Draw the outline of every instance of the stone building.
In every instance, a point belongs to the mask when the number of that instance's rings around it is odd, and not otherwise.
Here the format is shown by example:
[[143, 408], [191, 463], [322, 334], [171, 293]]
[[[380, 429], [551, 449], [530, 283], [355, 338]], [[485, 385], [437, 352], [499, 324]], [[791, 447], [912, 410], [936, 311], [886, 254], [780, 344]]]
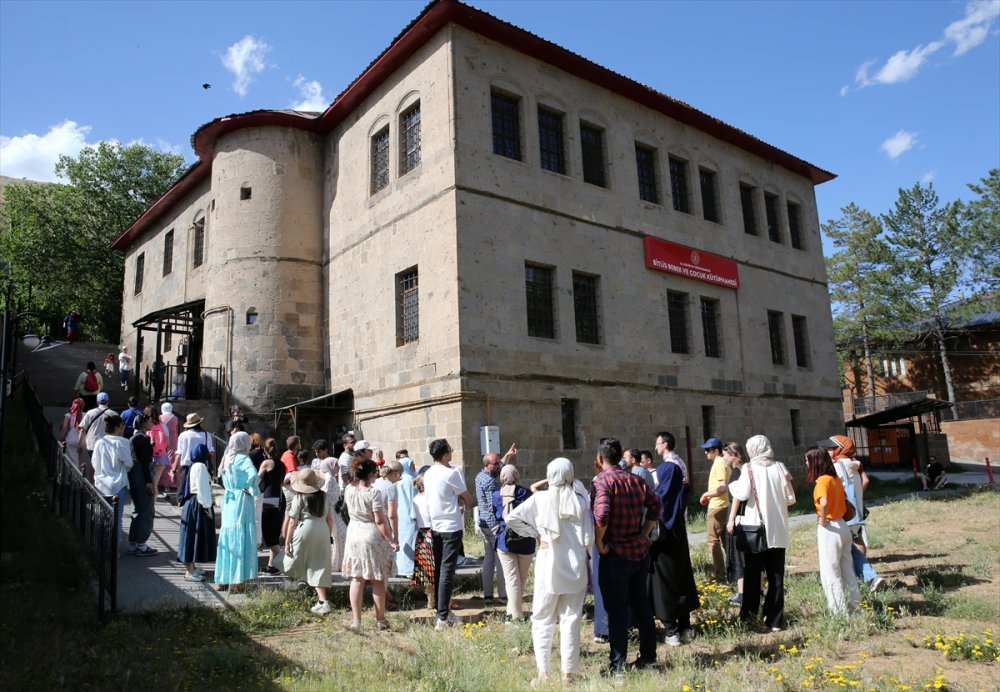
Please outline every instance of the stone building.
[[267, 110], [223, 117], [202, 126], [192, 138], [199, 162], [113, 244], [127, 255], [122, 337], [150, 363], [166, 332], [184, 334], [190, 383], [198, 367], [221, 367], [230, 397], [263, 419], [280, 410], [319, 415], [320, 431], [352, 426], [390, 452], [404, 446], [424, 457], [428, 440], [447, 436], [459, 462], [477, 468], [482, 425], [499, 425], [502, 448], [517, 441], [528, 477], [539, 477], [550, 458], [568, 455], [586, 476], [598, 437], [615, 434], [631, 447], [650, 448], [657, 430], [672, 430], [698, 474], [708, 473], [697, 445], [709, 434], [738, 440], [766, 432], [782, 457], [795, 461], [808, 444], [842, 425], [834, 342], [814, 190], [833, 175], [699, 111], [461, 2], [444, 0], [430, 4], [322, 114]]

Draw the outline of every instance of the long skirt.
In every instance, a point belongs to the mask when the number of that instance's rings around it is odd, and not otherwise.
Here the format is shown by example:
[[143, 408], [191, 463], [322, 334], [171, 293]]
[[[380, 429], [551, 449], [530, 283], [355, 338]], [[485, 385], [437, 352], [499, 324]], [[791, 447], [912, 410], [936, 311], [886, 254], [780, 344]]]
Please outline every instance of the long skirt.
[[681, 525], [671, 531], [661, 530], [661, 535], [658, 541], [651, 546], [650, 553], [653, 571], [649, 580], [649, 593], [654, 615], [665, 623], [674, 622], [686, 618], [690, 613], [699, 608], [699, 596], [694, 578], [685, 526]]
[[282, 525], [285, 514], [285, 508], [284, 497], [278, 498], [265, 498], [262, 509], [261, 520], [262, 538], [263, 544], [267, 547], [279, 546], [281, 542], [280, 536]]
[[291, 541], [292, 556], [284, 555], [283, 572], [294, 580], [303, 581], [313, 587], [330, 587], [332, 582], [332, 575], [330, 555], [330, 535], [326, 520], [308, 516], [297, 524]]
[[180, 531], [178, 551], [178, 562], [189, 563], [215, 562], [217, 554], [217, 544], [214, 518], [211, 511], [201, 506], [195, 497], [190, 497], [184, 505], [181, 516]]
[[414, 571], [411, 583], [416, 586], [434, 587], [435, 569], [431, 531], [429, 528], [420, 528], [417, 533], [415, 545]]

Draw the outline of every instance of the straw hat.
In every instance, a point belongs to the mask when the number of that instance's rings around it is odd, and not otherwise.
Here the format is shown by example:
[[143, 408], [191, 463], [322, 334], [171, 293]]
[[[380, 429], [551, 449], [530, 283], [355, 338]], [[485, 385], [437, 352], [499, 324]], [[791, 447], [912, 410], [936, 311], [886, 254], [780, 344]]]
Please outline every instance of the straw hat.
[[186, 421], [183, 426], [185, 428], [191, 428], [195, 427], [199, 425], [203, 422], [203, 418], [197, 413], [191, 413], [186, 416]]
[[291, 487], [294, 491], [305, 494], [316, 493], [319, 489], [318, 480], [315, 471], [310, 468], [299, 470], [294, 475], [291, 482]]

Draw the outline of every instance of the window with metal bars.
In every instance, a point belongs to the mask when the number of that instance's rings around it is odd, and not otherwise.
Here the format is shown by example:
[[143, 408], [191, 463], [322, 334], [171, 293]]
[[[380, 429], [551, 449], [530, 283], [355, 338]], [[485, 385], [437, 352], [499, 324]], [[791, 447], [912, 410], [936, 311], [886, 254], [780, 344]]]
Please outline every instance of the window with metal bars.
[[573, 292], [576, 328], [576, 337], [578, 342], [595, 344], [600, 343], [598, 299], [598, 277], [591, 275], [573, 272]]
[[669, 291], [667, 297], [667, 303], [671, 349], [672, 353], [689, 353], [688, 332], [688, 294]]
[[796, 361], [797, 367], [808, 367], [810, 362], [809, 355], [809, 346], [807, 326], [807, 318], [804, 316], [792, 315], [793, 340], [795, 351]]
[[136, 257], [134, 284], [134, 295], [138, 295], [142, 292], [144, 276], [144, 262], [145, 254], [141, 253]]
[[419, 340], [419, 297], [418, 288], [419, 284], [417, 267], [413, 267], [396, 275], [397, 319], [397, 346]]
[[544, 169], [565, 175], [565, 164], [563, 126], [563, 114], [545, 108], [539, 107], [538, 112], [539, 145], [540, 151], [540, 165]]
[[778, 213], [778, 196], [768, 193], [764, 193], [766, 220], [769, 239], [774, 242], [778, 243], [782, 242], [780, 231]]
[[389, 180], [389, 127], [386, 126], [372, 137], [371, 142], [371, 193], [374, 194], [387, 187]]
[[803, 440], [801, 419], [800, 410], [796, 409], [790, 409], [790, 418], [791, 436], [793, 445], [797, 446], [801, 445]]
[[421, 113], [419, 101], [401, 114], [399, 127], [400, 137], [400, 155], [399, 174], [403, 175], [419, 166], [421, 162]]
[[719, 334], [719, 301], [713, 299], [701, 298], [700, 303], [704, 342], [705, 356], [716, 358], [721, 357], [721, 350]]
[[717, 174], [713, 171], [702, 168], [699, 168], [699, 178], [703, 210], [703, 215], [706, 220], [718, 223], [720, 219], [718, 207], [717, 184]]
[[706, 440], [714, 435], [715, 429], [715, 410], [714, 406], [706, 405], [701, 407], [702, 415], [703, 439]]
[[690, 203], [688, 191], [687, 168], [687, 162], [673, 157], [669, 157], [669, 167], [671, 186], [671, 191], [673, 208], [677, 211], [685, 213], [690, 213]]
[[520, 118], [519, 113], [520, 99], [494, 90], [491, 94], [493, 152], [498, 155], [517, 160], [521, 160], [520, 128]]
[[740, 184], [740, 192], [744, 230], [746, 234], [756, 236], [758, 232], [756, 224], [756, 211], [755, 204], [756, 188]]
[[529, 336], [555, 339], [555, 328], [553, 294], [553, 269], [549, 267], [543, 267], [526, 263], [525, 268], [526, 309], [528, 332]]
[[635, 149], [640, 200], [659, 204], [659, 195], [656, 172], [656, 149], [635, 142]]
[[165, 276], [169, 275], [172, 271], [173, 250], [174, 238], [174, 230], [170, 229], [164, 236], [163, 255], [162, 275]]
[[801, 206], [792, 202], [787, 202], [787, 208], [789, 233], [791, 246], [795, 249], [803, 250], [803, 246], [801, 228]]
[[773, 365], [784, 365], [785, 361], [784, 328], [783, 317], [783, 312], [768, 311], [767, 315], [772, 361]]
[[194, 225], [194, 229], [192, 265], [195, 269], [203, 264], [205, 257], [205, 219], [203, 215], [195, 220]]
[[562, 446], [564, 450], [573, 450], [578, 449], [577, 434], [576, 435], [577, 421], [577, 413], [578, 401], [574, 399], [561, 399], [561, 405], [562, 437]]
[[585, 182], [602, 187], [606, 187], [604, 152], [604, 133], [602, 129], [581, 122], [580, 127], [583, 170], [583, 178]]

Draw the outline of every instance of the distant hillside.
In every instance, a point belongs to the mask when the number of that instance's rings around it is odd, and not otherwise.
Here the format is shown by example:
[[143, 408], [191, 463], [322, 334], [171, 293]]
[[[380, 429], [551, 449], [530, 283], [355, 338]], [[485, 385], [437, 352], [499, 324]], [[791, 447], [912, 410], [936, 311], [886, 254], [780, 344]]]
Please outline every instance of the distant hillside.
[[14, 178], [6, 176], [0, 176], [0, 205], [4, 203], [6, 187], [11, 184], [24, 183], [42, 185], [51, 184], [49, 183], [19, 178]]

